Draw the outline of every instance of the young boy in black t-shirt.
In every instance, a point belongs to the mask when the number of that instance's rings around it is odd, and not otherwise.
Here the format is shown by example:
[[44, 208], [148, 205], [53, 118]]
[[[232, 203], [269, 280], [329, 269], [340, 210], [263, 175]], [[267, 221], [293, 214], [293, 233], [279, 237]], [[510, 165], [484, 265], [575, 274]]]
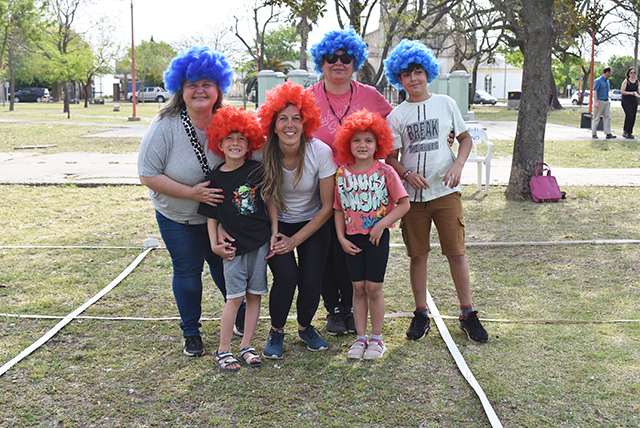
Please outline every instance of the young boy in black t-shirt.
[[[222, 371], [240, 371], [240, 365], [231, 352], [231, 339], [237, 310], [245, 297], [247, 302], [243, 340], [239, 354], [243, 362], [249, 367], [258, 367], [262, 365], [261, 357], [251, 345], [260, 310], [261, 295], [267, 293], [266, 259], [277, 233], [277, 211], [261, 199], [259, 187], [261, 164], [247, 158], [264, 143], [264, 138], [256, 116], [250, 112], [228, 106], [218, 110], [207, 132], [210, 148], [225, 158], [225, 162], [211, 171], [207, 178], [210, 187], [222, 188], [225, 201], [215, 207], [201, 202], [198, 212], [208, 218], [208, 229], [212, 250], [223, 258], [227, 297], [221, 320], [220, 345], [215, 357], [216, 363]], [[218, 237], [219, 223], [234, 240], [220, 243]]]

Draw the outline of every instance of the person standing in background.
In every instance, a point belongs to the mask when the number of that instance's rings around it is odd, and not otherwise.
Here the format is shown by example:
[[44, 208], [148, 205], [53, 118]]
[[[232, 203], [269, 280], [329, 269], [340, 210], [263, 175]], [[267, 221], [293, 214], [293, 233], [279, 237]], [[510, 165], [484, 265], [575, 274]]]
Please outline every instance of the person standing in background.
[[606, 139], [613, 139], [617, 137], [611, 133], [610, 106], [609, 94], [610, 90], [610, 84], [609, 79], [612, 74], [612, 67], [605, 67], [602, 76], [595, 80], [593, 88], [593, 93], [597, 95], [594, 99], [594, 110], [592, 118], [592, 138], [597, 139], [597, 130], [601, 115], [604, 122], [603, 127], [605, 133]]
[[629, 139], [634, 139], [633, 133], [633, 129], [635, 122], [638, 104], [638, 98], [640, 94], [638, 86], [636, 69], [632, 67], [629, 67], [625, 74], [626, 78], [623, 82], [621, 87], [622, 99], [621, 101], [622, 107], [625, 113], [625, 117], [623, 131], [623, 137]]

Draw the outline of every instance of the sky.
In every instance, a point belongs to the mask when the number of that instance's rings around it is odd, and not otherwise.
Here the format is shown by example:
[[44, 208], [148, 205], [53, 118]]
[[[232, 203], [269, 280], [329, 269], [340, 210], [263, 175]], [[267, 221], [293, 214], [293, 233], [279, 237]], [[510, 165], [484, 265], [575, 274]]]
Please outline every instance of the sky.
[[[131, 5], [133, 1], [133, 29], [135, 44], [139, 44], [141, 40], [150, 40], [151, 35], [156, 42], [163, 41], [171, 44], [198, 34], [206, 34], [216, 27], [230, 28], [235, 26], [235, 20], [232, 16], [245, 17], [249, 14], [242, 6], [244, 0], [186, 0], [180, 1], [168, 0], [92, 0], [96, 3], [83, 5], [79, 11], [76, 23], [80, 31], [90, 30], [90, 23], [100, 17], [105, 17], [118, 28], [116, 38], [120, 43], [130, 46], [132, 25], [131, 12]], [[320, 41], [325, 32], [339, 28], [334, 10], [330, 10], [319, 22], [310, 35], [309, 46]], [[239, 24], [240, 33], [248, 39], [251, 29], [247, 20]], [[175, 7], [176, 3], [183, 7]]]
[[[133, 32], [136, 46], [142, 40], [149, 40], [152, 36], [156, 42], [162, 41], [172, 44], [199, 34], [204, 35], [211, 32], [211, 28], [235, 26], [234, 14], [239, 17], [245, 17], [249, 13], [243, 8], [244, 0], [184, 0], [180, 1], [170, 0], [87, 0], [95, 2], [91, 4], [87, 3], [81, 6], [76, 22], [79, 31], [91, 30], [91, 22], [101, 17], [105, 17], [117, 27], [115, 39], [128, 48], [131, 44], [131, 5], [133, 1]], [[310, 35], [309, 46], [320, 41], [325, 32], [338, 29], [334, 8], [328, 8], [326, 15], [319, 22]], [[596, 54], [596, 60], [605, 61], [613, 55], [631, 55], [632, 44], [625, 47], [614, 45], [603, 47]], [[250, 39], [251, 30], [249, 21], [239, 23], [240, 33]], [[373, 30], [377, 25], [370, 25], [368, 30]]]

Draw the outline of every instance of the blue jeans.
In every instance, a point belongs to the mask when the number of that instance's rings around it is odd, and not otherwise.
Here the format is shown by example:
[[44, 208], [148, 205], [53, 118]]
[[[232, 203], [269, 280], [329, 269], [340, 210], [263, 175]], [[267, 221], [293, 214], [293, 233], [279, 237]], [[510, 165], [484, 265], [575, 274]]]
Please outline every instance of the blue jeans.
[[[171, 256], [173, 267], [173, 273], [172, 288], [181, 319], [180, 325], [184, 336], [200, 335], [200, 326], [202, 291], [202, 273], [205, 259], [209, 265], [210, 272], [213, 279], [226, 301], [226, 291], [223, 270], [222, 259], [214, 253], [211, 249], [206, 223], [198, 225], [184, 225], [171, 220], [156, 211], [156, 217], [162, 238]], [[237, 313], [244, 313], [245, 309], [244, 301]]]

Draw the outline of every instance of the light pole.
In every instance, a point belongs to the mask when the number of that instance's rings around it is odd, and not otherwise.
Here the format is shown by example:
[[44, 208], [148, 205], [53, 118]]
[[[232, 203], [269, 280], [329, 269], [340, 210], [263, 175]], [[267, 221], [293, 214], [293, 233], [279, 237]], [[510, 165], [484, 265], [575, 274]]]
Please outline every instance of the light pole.
[[[593, 83], [594, 73], [594, 63], [595, 51], [594, 53], [595, 45], [595, 21], [594, 23], [594, 27], [592, 31], [591, 59], [590, 72], [590, 85], [589, 108], [589, 113], [592, 113], [593, 99], [594, 94], [593, 93], [593, 89], [594, 81]], [[596, 7], [596, 0], [594, 0], [594, 12]]]
[[133, 0], [131, 0], [131, 25], [132, 47], [131, 57], [132, 61], [132, 95], [133, 111], [133, 115], [127, 119], [130, 121], [139, 121], [139, 119], [136, 115], [136, 111], [137, 97], [136, 91], [135, 68], [135, 49], [133, 19]]

